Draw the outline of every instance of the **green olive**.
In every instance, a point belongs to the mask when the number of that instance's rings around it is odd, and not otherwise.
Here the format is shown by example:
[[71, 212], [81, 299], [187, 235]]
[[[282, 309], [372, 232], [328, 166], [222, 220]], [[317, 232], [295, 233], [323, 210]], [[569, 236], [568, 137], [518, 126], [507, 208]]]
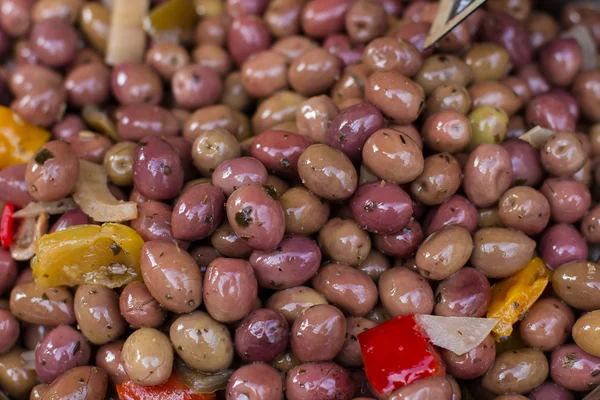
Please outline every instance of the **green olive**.
[[286, 351], [271, 362], [271, 365], [275, 368], [283, 372], [287, 372], [294, 367], [301, 364], [301, 362], [294, 354], [289, 351]]
[[469, 145], [469, 149], [473, 149], [479, 145], [484, 143], [495, 144], [500, 144], [503, 140], [507, 132], [509, 119], [505, 111], [498, 107], [486, 106], [481, 106], [474, 109], [468, 116], [472, 129], [472, 136]]
[[111, 182], [118, 186], [131, 186], [133, 183], [132, 169], [134, 154], [136, 147], [136, 143], [125, 141], [116, 144], [109, 149], [105, 155], [103, 164], [106, 170], [106, 172]]

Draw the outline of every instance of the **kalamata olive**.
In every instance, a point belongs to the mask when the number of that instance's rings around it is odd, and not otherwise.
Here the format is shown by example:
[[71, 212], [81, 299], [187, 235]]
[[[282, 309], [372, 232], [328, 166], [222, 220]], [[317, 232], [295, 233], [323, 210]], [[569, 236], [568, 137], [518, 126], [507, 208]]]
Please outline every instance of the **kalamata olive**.
[[306, 149], [302, 154], [298, 160], [298, 172], [306, 187], [319, 196], [331, 200], [343, 200], [348, 198], [353, 194], [356, 189], [358, 180], [357, 171], [348, 158], [340, 151], [324, 144], [314, 144]]
[[495, 359], [496, 347], [494, 338], [489, 334], [480, 344], [468, 352], [459, 356], [447, 349], [442, 349], [441, 354], [447, 369], [454, 378], [461, 379], [473, 379], [482, 375], [491, 367]]
[[509, 154], [502, 146], [495, 144], [482, 144], [477, 147], [469, 154], [464, 171], [463, 189], [471, 202], [478, 207], [485, 207], [494, 204], [509, 187], [512, 180], [512, 172], [511, 159]]
[[591, 311], [600, 308], [600, 289], [595, 283], [600, 273], [600, 266], [595, 263], [587, 261], [573, 261], [560, 265], [554, 272], [552, 279], [552, 288], [559, 298], [569, 305], [579, 310]]
[[20, 326], [18, 320], [7, 310], [0, 309], [0, 354], [3, 354], [7, 352], [15, 345], [19, 338], [20, 334]]
[[312, 284], [313, 288], [323, 295], [331, 303], [353, 316], [360, 316], [364, 315], [374, 307], [378, 299], [376, 286], [370, 278], [363, 272], [348, 265], [340, 263], [329, 263], [321, 268], [312, 280]]
[[506, 227], [519, 230], [529, 235], [534, 235], [540, 233], [547, 225], [550, 219], [550, 204], [544, 195], [538, 191], [527, 186], [516, 186], [505, 192], [500, 199], [498, 204], [499, 218]]
[[386, 311], [392, 316], [398, 316], [412, 313], [421, 314], [430, 314], [434, 307], [434, 295], [431, 287], [425, 278], [405, 267], [395, 267], [386, 271], [379, 279], [378, 285], [381, 301]]
[[469, 259], [473, 250], [473, 241], [469, 232], [465, 228], [455, 225], [449, 225], [435, 232], [423, 241], [419, 247], [416, 254], [416, 265], [423, 274], [430, 279], [435, 280], [441, 280], [446, 278], [454, 273], [464, 266]]
[[91, 347], [82, 334], [67, 325], [63, 325], [54, 329], [47, 334], [36, 349], [36, 373], [40, 379], [45, 382], [50, 383], [63, 373], [75, 367], [85, 365], [89, 362], [91, 351]]
[[546, 399], [561, 400], [574, 400], [573, 393], [564, 388], [563, 387], [552, 382], [546, 382], [540, 386], [532, 391], [528, 396], [528, 400], [542, 400]]
[[310, 279], [318, 271], [321, 261], [321, 251], [316, 243], [307, 237], [295, 235], [291, 235], [283, 239], [274, 251], [268, 252], [254, 251], [250, 257], [250, 263], [257, 277], [259, 285], [262, 287], [274, 289], [281, 289], [299, 286]]
[[129, 379], [124, 369], [121, 357], [122, 349], [124, 344], [124, 340], [118, 340], [104, 345], [98, 348], [95, 359], [97, 366], [105, 370], [108, 376], [109, 382], [114, 385], [120, 384]]
[[600, 381], [600, 377], [594, 372], [600, 370], [600, 358], [587, 353], [574, 343], [570, 343], [562, 346], [552, 352], [550, 364], [550, 373], [553, 381], [564, 388], [569, 390], [580, 391], [587, 391], [592, 387], [596, 386]]
[[28, 186], [25, 177], [27, 169], [27, 164], [14, 164], [16, 165], [9, 166], [0, 170], [0, 201], [8, 202], [18, 207], [24, 207], [29, 203], [35, 201], [35, 200], [28, 191]]
[[583, 142], [574, 133], [568, 132], [559, 132], [549, 137], [540, 150], [541, 158], [541, 162], [545, 170], [549, 173], [556, 176], [568, 176], [572, 175], [583, 166], [587, 158]]
[[163, 139], [150, 136], [139, 142], [134, 155], [133, 172], [133, 177], [134, 185], [142, 195], [154, 200], [170, 199], [176, 196], [182, 188], [184, 181], [184, 173], [181, 160], [175, 149]]
[[65, 197], [73, 190], [79, 176], [79, 163], [76, 152], [68, 143], [61, 141], [52, 141], [45, 144], [28, 163], [25, 173], [25, 180], [27, 184], [30, 195], [38, 201], [54, 201], [59, 200]]
[[279, 199], [284, 212], [285, 218], [286, 232], [295, 234], [310, 235], [318, 232], [323, 225], [327, 222], [330, 212], [330, 208], [329, 203], [325, 200], [320, 198], [304, 187], [293, 187], [281, 195]]
[[374, 240], [374, 244], [376, 248], [385, 254], [401, 258], [405, 258], [411, 256], [417, 249], [420, 244], [424, 239], [424, 234], [419, 222], [413, 219], [400, 231], [396, 233], [387, 235], [375, 235]]
[[238, 236], [247, 242], [248, 245], [257, 250], [264, 251], [271, 251], [277, 246], [283, 237], [285, 230], [285, 222], [283, 210], [279, 202], [273, 198], [265, 188], [256, 184], [250, 184], [242, 187], [233, 192], [229, 198], [226, 207], [228, 220], [231, 225]]
[[510, 139], [503, 142], [502, 145], [508, 152], [510, 156], [513, 174], [512, 185], [519, 186], [526, 186], [537, 187], [544, 177], [544, 171], [541, 164], [540, 157], [540, 153], [535, 148], [525, 141], [517, 139]]
[[344, 27], [345, 23], [345, 16], [350, 6], [349, 2], [342, 0], [312, 0], [306, 4], [302, 11], [301, 20], [301, 25], [303, 30], [308, 36], [316, 38], [322, 38], [334, 33], [341, 31]]
[[598, 323], [598, 318], [599, 312], [596, 310], [583, 314], [575, 323], [572, 330], [573, 339], [583, 350], [592, 355], [596, 356], [600, 355], [597, 338], [600, 331]]
[[575, 320], [573, 312], [569, 307], [556, 298], [544, 298], [536, 302], [530, 309], [521, 322], [520, 327], [520, 331], [521, 337], [526, 345], [545, 351], [553, 350], [567, 341]]
[[108, 378], [106, 372], [101, 368], [90, 366], [82, 366], [71, 369], [63, 374], [50, 384], [42, 396], [41, 400], [63, 399], [70, 398], [76, 398], [82, 395], [82, 393], [89, 394], [100, 399], [105, 397], [108, 385]]
[[385, 128], [379, 130], [372, 134], [366, 142], [363, 148], [363, 162], [378, 178], [385, 180], [389, 180], [400, 184], [412, 181], [416, 178], [423, 172], [424, 164], [424, 159], [422, 151], [418, 144], [405, 133], [389, 128]]
[[289, 341], [289, 327], [285, 318], [279, 313], [270, 309], [262, 308], [252, 312], [243, 319], [241, 325], [235, 330], [235, 346], [238, 356], [243, 360], [247, 362], [270, 362], [285, 350]]
[[517, 67], [521, 67], [529, 63], [532, 58], [532, 50], [527, 29], [523, 23], [507, 13], [499, 12], [492, 12], [487, 14], [481, 28], [484, 40], [498, 44], [504, 47], [510, 55], [512, 63]]
[[258, 363], [243, 366], [236, 370], [230, 378], [226, 390], [226, 399], [233, 400], [233, 399], [246, 398], [249, 400], [281, 400], [284, 390], [282, 378], [276, 369], [266, 364]]
[[361, 229], [356, 222], [350, 219], [331, 218], [323, 227], [319, 233], [319, 243], [324, 254], [333, 260], [351, 265], [357, 265], [366, 258], [371, 249], [371, 241], [368, 233]]
[[141, 269], [145, 284], [152, 295], [166, 309], [180, 313], [193, 312], [202, 302], [202, 280], [199, 268], [193, 258], [184, 250], [180, 248], [177, 244], [158, 240], [154, 240], [145, 243], [142, 249], [141, 264]]
[[377, 71], [369, 76], [365, 86], [365, 98], [372, 103], [380, 108], [383, 113], [397, 123], [402, 124], [411, 123], [416, 120], [423, 108], [425, 100], [425, 94], [422, 86], [408, 78], [396, 72], [381, 71]]
[[512, 230], [504, 228], [491, 227], [479, 229], [475, 234], [473, 239], [474, 249], [470, 260], [472, 265], [483, 272], [489, 278], [505, 278], [521, 270], [532, 259], [536, 243], [522, 232]]
[[166, 317], [166, 312], [158, 302], [152, 295], [144, 283], [136, 281], [126, 286], [120, 296], [119, 302], [120, 312], [128, 323], [134, 328], [148, 327], [155, 328], [159, 327], [164, 321]]
[[541, 193], [546, 197], [550, 205], [551, 215], [552, 220], [558, 223], [574, 223], [583, 217], [591, 204], [591, 195], [589, 189], [583, 184], [573, 179], [565, 178], [550, 178], [545, 180], [540, 189]]
[[[482, 383], [483, 387], [497, 394], [514, 393], [527, 393], [544, 382], [548, 376], [549, 370], [548, 362], [545, 356], [541, 351], [527, 348], [523, 349], [505, 351], [499, 355], [491, 369], [486, 373], [482, 379]], [[527, 374], [520, 373], [524, 369], [528, 370]]]
[[411, 193], [416, 200], [425, 205], [435, 205], [440, 204], [454, 194], [459, 188], [461, 184], [462, 173], [460, 165], [456, 158], [447, 153], [440, 153], [427, 157], [424, 161], [424, 165], [422, 173], [411, 183]]
[[473, 268], [466, 267], [461, 269], [441, 282], [437, 288], [436, 292], [434, 312], [436, 315], [449, 316], [483, 317], [486, 313], [491, 300], [491, 292], [490, 285], [486, 277], [479, 271]]
[[346, 369], [335, 363], [331, 362], [321, 362], [317, 363], [307, 363], [296, 366], [288, 372], [286, 380], [286, 397], [290, 400], [331, 399], [350, 400], [353, 395], [355, 387], [355, 383]]
[[311, 144], [310, 140], [300, 135], [294, 133], [277, 130], [268, 130], [261, 133], [255, 137], [250, 148], [250, 154], [264, 164], [268, 170], [281, 175], [293, 177], [297, 175], [298, 171], [298, 160], [304, 152]]
[[268, 29], [263, 20], [253, 15], [240, 15], [232, 20], [227, 37], [227, 41], [228, 49], [233, 60], [236, 64], [240, 65], [251, 55], [267, 49], [270, 44], [270, 35]]
[[149, 66], [143, 63], [129, 62], [125, 62], [116, 66], [111, 73], [111, 86], [112, 92], [122, 105], [146, 104], [157, 105], [161, 101], [163, 94], [163, 88], [161, 80], [155, 71]]
[[63, 324], [69, 325], [75, 323], [75, 314], [73, 304], [73, 295], [64, 287], [56, 287], [44, 288], [38, 287], [34, 282], [20, 283], [13, 287], [10, 296], [10, 309], [12, 314], [22, 321], [34, 324], [49, 326], [57, 326]]
[[571, 261], [583, 261], [587, 260], [588, 254], [588, 246], [583, 236], [572, 225], [564, 224], [557, 224], [547, 229], [546, 229], [541, 238], [539, 245], [539, 251], [541, 256], [549, 268], [555, 269], [561, 265]]
[[413, 212], [411, 199], [405, 191], [394, 183], [382, 181], [375, 181], [360, 186], [350, 201], [353, 216], [360, 226], [367, 231], [379, 234], [391, 234], [399, 231], [407, 225], [410, 220]]
[[470, 201], [460, 195], [453, 195], [440, 205], [427, 212], [424, 222], [425, 235], [429, 236], [433, 233], [448, 225], [459, 225], [466, 229], [472, 233], [477, 229], [478, 219], [477, 210]]
[[0, 249], [0, 274], [4, 277], [0, 284], [0, 295], [3, 295], [9, 292], [15, 282], [17, 278], [18, 270], [17, 263], [12, 257], [9, 251], [5, 249]]
[[190, 187], [182, 193], [175, 204], [171, 219], [171, 224], [173, 231], [173, 235], [176, 239], [192, 241], [203, 239], [211, 235], [220, 225], [224, 216], [224, 212], [223, 208], [225, 201], [225, 196], [221, 189], [208, 183], [200, 183]]
[[203, 293], [203, 299], [207, 310], [212, 318], [220, 322], [228, 323], [236, 321], [241, 319], [249, 313], [253, 305], [257, 295], [258, 285], [254, 272], [250, 264], [244, 260], [224, 258], [216, 258], [209, 265], [204, 276]]
[[325, 361], [333, 359], [342, 349], [346, 332], [346, 321], [341, 311], [335, 307], [325, 304], [311, 307], [302, 313], [294, 322], [291, 329], [291, 347], [294, 354], [303, 362]]
[[369, 137], [376, 131], [384, 127], [384, 122], [382, 114], [376, 107], [371, 104], [361, 102], [344, 110], [333, 119], [329, 128], [327, 138], [327, 144], [342, 151], [354, 163], [360, 161], [364, 144]]

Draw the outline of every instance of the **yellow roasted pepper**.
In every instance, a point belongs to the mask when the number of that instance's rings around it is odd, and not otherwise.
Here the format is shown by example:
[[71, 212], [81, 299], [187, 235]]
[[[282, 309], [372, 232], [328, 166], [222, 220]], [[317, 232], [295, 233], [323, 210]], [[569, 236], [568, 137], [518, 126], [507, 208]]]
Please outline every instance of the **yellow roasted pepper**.
[[65, 285], [72, 286], [83, 284], [100, 284], [112, 288], [120, 287], [141, 278], [140, 263], [141, 249], [144, 244], [143, 240], [136, 231], [122, 224], [107, 223], [101, 226], [95, 225], [80, 225], [44, 235], [36, 241], [36, 256], [32, 264], [33, 276], [37, 284], [44, 287]]
[[41, 147], [45, 143], [50, 139], [51, 135], [48, 131], [31, 124], [9, 108], [0, 105], [0, 146], [0, 170], [12, 165], [26, 163]]
[[493, 285], [491, 289], [492, 295], [490, 306], [486, 317], [498, 319], [498, 324], [494, 327], [493, 331], [497, 338], [511, 335], [513, 328], [513, 324], [523, 317], [541, 295], [546, 287], [551, 277], [551, 272], [546, 266], [541, 258], [534, 258], [529, 262], [525, 268], [512, 276], [501, 281]]

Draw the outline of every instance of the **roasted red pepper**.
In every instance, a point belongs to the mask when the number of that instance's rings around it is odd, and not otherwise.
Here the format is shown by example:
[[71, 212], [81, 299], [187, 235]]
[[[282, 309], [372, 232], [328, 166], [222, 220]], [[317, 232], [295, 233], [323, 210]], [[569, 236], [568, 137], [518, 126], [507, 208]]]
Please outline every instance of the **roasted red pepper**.
[[0, 221], [0, 242], [3, 248], [9, 248], [13, 241], [13, 228], [14, 214], [15, 210], [13, 205], [7, 202], [4, 206], [2, 214]]
[[165, 384], [154, 386], [142, 386], [137, 384], [130, 380], [124, 382], [124, 383], [117, 385], [117, 393], [120, 400], [212, 400], [216, 399], [216, 394], [201, 394], [194, 391], [181, 382], [174, 372]]
[[363, 358], [366, 375], [373, 388], [381, 394], [385, 394], [418, 380], [432, 376], [445, 375], [445, 367], [441, 361], [441, 357], [411, 314], [394, 318], [376, 327], [359, 334], [358, 338]]

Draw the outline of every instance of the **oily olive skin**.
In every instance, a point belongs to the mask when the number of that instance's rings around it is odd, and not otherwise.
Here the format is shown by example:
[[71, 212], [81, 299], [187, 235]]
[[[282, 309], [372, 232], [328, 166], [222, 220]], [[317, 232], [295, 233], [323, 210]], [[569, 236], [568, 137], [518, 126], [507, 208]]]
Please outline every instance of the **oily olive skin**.
[[333, 359], [341, 350], [343, 345], [346, 332], [346, 322], [345, 318], [340, 310], [330, 305], [315, 305], [302, 313], [294, 322], [291, 328], [291, 339], [290, 343], [293, 352], [301, 361], [306, 362], [324, 361]]
[[94, 397], [103, 398], [107, 392], [108, 380], [106, 372], [101, 368], [86, 366], [82, 366], [73, 369], [62, 375], [49, 386], [41, 397], [42, 400], [51, 400], [57, 398], [74, 398], [78, 397], [83, 393], [91, 393]]
[[73, 324], [75, 321], [75, 314], [73, 306], [73, 296], [65, 287], [53, 287], [45, 289], [37, 287], [33, 282], [29, 282], [19, 284], [13, 287], [10, 296], [10, 309], [12, 314], [21, 320], [30, 323], [51, 326], [56, 326], [62, 324]]
[[244, 260], [234, 259], [229, 259], [220, 257], [212, 261], [208, 266], [204, 276], [203, 289], [203, 299], [208, 313], [216, 320], [220, 322], [229, 323], [241, 319], [251, 310], [257, 295], [258, 285], [254, 272], [250, 264]]
[[144, 283], [136, 281], [129, 284], [125, 287], [120, 296], [119, 301], [120, 312], [129, 325], [135, 328], [146, 327], [150, 327], [155, 328], [161, 326], [166, 317], [166, 312], [158, 302], [152, 295]]
[[247, 315], [235, 332], [235, 346], [238, 356], [243, 360], [249, 362], [270, 362], [284, 351], [288, 344], [289, 340], [289, 327], [285, 318], [279, 313], [270, 309], [262, 308], [254, 311]]
[[358, 176], [355, 168], [347, 157], [341, 151], [323, 144], [314, 144], [307, 148], [302, 154], [298, 160], [298, 171], [300, 178], [306, 187], [317, 195], [329, 200], [343, 200], [348, 198], [356, 191]]
[[229, 366], [233, 360], [234, 352], [234, 348], [230, 334], [226, 326], [221, 324], [210, 317], [207, 313], [200, 311], [194, 313], [183, 315], [176, 319], [171, 326], [169, 336], [172, 343], [178, 355], [190, 366], [200, 371], [209, 373], [221, 371]]
[[554, 298], [545, 298], [537, 302], [532, 306], [520, 325], [520, 331], [523, 341], [529, 346], [545, 351], [553, 350], [567, 341], [575, 320], [572, 310], [565, 304]]
[[484, 374], [492, 365], [496, 357], [496, 344], [494, 338], [489, 334], [478, 346], [466, 353], [459, 356], [448, 350], [444, 349], [440, 352], [449, 372], [455, 377], [461, 379], [473, 379]]
[[484, 274], [478, 270], [468, 267], [464, 267], [454, 274], [442, 281], [437, 288], [436, 292], [434, 312], [436, 315], [447, 316], [484, 317], [491, 301], [491, 291], [490, 284]]
[[423, 172], [424, 164], [424, 160], [422, 152], [417, 143], [404, 133], [393, 129], [385, 128], [375, 132], [367, 141], [363, 149], [363, 161], [368, 168], [379, 178], [401, 184], [409, 182], [413, 180]]
[[569, 305], [580, 310], [591, 311], [597, 309], [600, 301], [597, 285], [594, 284], [597, 276], [600, 271], [600, 267], [596, 263], [585, 261], [573, 261], [559, 266], [555, 271], [552, 277], [552, 287], [559, 298]]
[[266, 251], [270, 251], [274, 249], [281, 240], [285, 232], [285, 223], [283, 210], [280, 203], [272, 197], [270, 193], [265, 187], [255, 184], [251, 184], [239, 188], [228, 198], [226, 206], [227, 218], [235, 233], [247, 243], [251, 247], [257, 250]]
[[421, 272], [430, 279], [436, 280], [440, 280], [444, 279], [460, 269], [465, 265], [471, 255], [473, 248], [473, 243], [470, 233], [465, 229], [461, 227], [450, 225], [439, 230], [431, 235], [422, 243], [417, 251], [415, 263]]
[[560, 347], [552, 352], [550, 362], [550, 373], [553, 381], [566, 389], [576, 391], [587, 391], [589, 387], [597, 385], [599, 379], [591, 372], [598, 368], [600, 362], [600, 358], [587, 353], [574, 343], [570, 343]]
[[47, 334], [36, 349], [36, 373], [40, 379], [49, 383], [68, 370], [78, 366], [86, 365], [89, 361], [91, 353], [91, 347], [86, 341], [82, 334], [78, 332], [69, 326], [63, 325], [54, 329]]
[[265, 364], [258, 363], [244, 366], [236, 370], [229, 380], [226, 391], [227, 398], [236, 398], [245, 397], [249, 399], [256, 400], [262, 399], [267, 400], [278, 400], [282, 398], [284, 389], [282, 379], [277, 370]]
[[483, 387], [497, 394], [503, 394], [511, 392], [516, 393], [527, 393], [544, 382], [549, 372], [548, 362], [541, 351], [530, 349], [521, 349], [519, 350], [509, 350], [499, 355], [491, 369], [487, 371], [482, 380]]
[[261, 287], [275, 289], [283, 289], [298, 286], [309, 280], [317, 271], [320, 267], [322, 255], [321, 251], [316, 242], [303, 236], [295, 235], [291, 235], [284, 238], [276, 249], [270, 252], [266, 252], [254, 251], [251, 255], [249, 261], [257, 277], [258, 283]]
[[369, 235], [359, 227], [357, 223], [351, 219], [333, 218], [324, 225], [319, 234], [318, 242], [324, 254], [333, 260], [351, 265], [357, 265], [366, 258], [371, 249], [371, 241]]
[[397, 185], [383, 181], [374, 181], [360, 186], [355, 193], [350, 202], [353, 217], [363, 229], [373, 233], [385, 234], [397, 232], [407, 225], [413, 213], [412, 200], [405, 191]]
[[27, 184], [30, 195], [39, 201], [53, 201], [61, 199], [70, 193], [73, 189], [77, 181], [79, 174], [79, 164], [76, 153], [70, 145], [61, 141], [52, 141], [44, 145], [29, 162], [25, 174], [25, 180]]
[[504, 278], [509, 276], [522, 269], [532, 258], [535, 247], [535, 242], [524, 234], [520, 232], [504, 228], [497, 228], [493, 227], [479, 229], [475, 234], [473, 239], [474, 247], [471, 259], [471, 264], [483, 272], [487, 277], [498, 278]]
[[378, 284], [380, 299], [385, 310], [390, 316], [398, 316], [412, 313], [425, 314], [430, 314], [434, 307], [434, 295], [431, 287], [423, 277], [409, 269], [405, 267], [395, 267], [386, 271], [380, 278]]
[[271, 295], [265, 304], [267, 308], [271, 309], [280, 313], [285, 317], [288, 323], [292, 323], [307, 309], [315, 305], [328, 303], [324, 296], [312, 288], [304, 286], [296, 286], [296, 287], [278, 291]]
[[361, 316], [365, 314], [373, 308], [377, 302], [377, 287], [369, 277], [363, 272], [344, 264], [338, 263], [329, 263], [321, 268], [317, 274], [312, 280], [312, 284], [313, 288], [323, 295], [328, 301], [338, 307], [342, 310], [354, 316]]
[[225, 215], [223, 208], [225, 201], [225, 196], [222, 190], [209, 183], [201, 183], [192, 186], [183, 192], [176, 202], [170, 219], [173, 235], [176, 239], [191, 241], [203, 239], [211, 235], [220, 225]]
[[288, 373], [286, 379], [286, 395], [289, 400], [308, 400], [316, 396], [320, 398], [335, 398], [348, 400], [352, 398], [352, 394], [354, 390], [354, 385], [348, 372], [338, 364], [331, 362], [321, 362], [317, 363], [307, 363], [301, 364], [291, 369]]
[[123, 334], [126, 328], [125, 320], [120, 314], [118, 294], [114, 290], [98, 285], [80, 285], [75, 293], [75, 303], [74, 308], [76, 318], [82, 332], [89, 341], [97, 345], [101, 345], [111, 341], [117, 338]]
[[199, 268], [193, 258], [184, 250], [180, 248], [175, 244], [162, 241], [148, 241], [142, 249], [141, 268], [144, 281], [153, 297], [166, 309], [176, 312], [190, 312], [197, 308], [202, 302], [202, 281]]
[[164, 333], [152, 328], [143, 328], [135, 331], [132, 335], [128, 337], [123, 346], [121, 357], [125, 371], [131, 380], [143, 386], [152, 386], [162, 384], [166, 382], [170, 375], [173, 363], [173, 351], [168, 338]]

